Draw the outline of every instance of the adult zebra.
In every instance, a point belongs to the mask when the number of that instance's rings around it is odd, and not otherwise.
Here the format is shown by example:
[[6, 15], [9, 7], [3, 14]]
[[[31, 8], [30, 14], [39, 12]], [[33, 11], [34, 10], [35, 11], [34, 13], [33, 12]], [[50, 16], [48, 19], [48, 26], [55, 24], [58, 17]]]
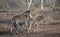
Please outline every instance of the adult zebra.
[[[30, 11], [27, 11], [25, 12], [21, 15], [14, 16], [12, 19], [12, 23], [13, 25], [16, 29], [16, 33], [18, 33], [18, 26], [25, 25], [27, 25], [29, 28], [30, 23], [29, 25], [30, 16], [28, 15], [30, 15]], [[12, 26], [11, 28], [11, 33], [12, 31]]]

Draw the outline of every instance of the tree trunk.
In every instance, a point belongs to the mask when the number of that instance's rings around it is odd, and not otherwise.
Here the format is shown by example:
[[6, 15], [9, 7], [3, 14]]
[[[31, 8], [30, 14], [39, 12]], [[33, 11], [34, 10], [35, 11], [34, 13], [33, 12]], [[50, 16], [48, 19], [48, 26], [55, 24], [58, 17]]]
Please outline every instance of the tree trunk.
[[29, 11], [32, 3], [32, 0], [27, 0], [28, 4], [28, 9]]
[[53, 7], [55, 7], [55, 0], [53, 0]]
[[41, 0], [41, 9], [43, 9], [43, 0]]

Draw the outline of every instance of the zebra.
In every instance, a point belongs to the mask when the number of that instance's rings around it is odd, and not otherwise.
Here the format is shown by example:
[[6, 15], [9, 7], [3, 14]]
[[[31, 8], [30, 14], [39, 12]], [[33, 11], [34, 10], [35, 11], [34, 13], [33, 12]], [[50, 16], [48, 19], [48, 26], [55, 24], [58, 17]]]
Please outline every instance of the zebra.
[[[29, 22], [30, 18], [29, 13], [30, 15], [30, 11], [27, 11], [25, 12], [21, 15], [14, 16], [11, 21], [12, 21], [12, 23], [16, 30], [16, 33], [18, 33], [18, 27], [22, 25], [25, 25], [29, 27], [30, 26]], [[12, 26], [11, 28], [11, 33], [12, 31]]]
[[[34, 29], [33, 33], [38, 33], [39, 31], [38, 27], [40, 23], [40, 21], [44, 20], [44, 17], [42, 16], [37, 16], [34, 20], [33, 17], [31, 19], [29, 23], [30, 23], [30, 24], [29, 28], [28, 33], [30, 32], [30, 29], [33, 25]], [[43, 21], [44, 23], [46, 22], [44, 21]]]
[[[30, 32], [30, 29], [33, 23], [37, 25], [38, 28], [38, 24], [41, 19], [44, 19], [43, 16], [37, 16], [36, 18], [33, 17], [32, 13], [29, 11], [24, 12], [22, 15], [17, 15], [17, 16], [15, 16], [12, 18], [12, 23], [16, 29], [16, 33], [18, 33], [18, 27], [19, 27], [19, 24], [21, 26], [21, 25], [27, 25], [28, 26], [27, 33], [29, 33]], [[11, 32], [12, 32], [12, 27], [11, 27]], [[37, 32], [38, 32], [38, 29], [37, 29]], [[33, 21], [33, 22], [32, 22]], [[32, 23], [32, 24], [31, 23]]]

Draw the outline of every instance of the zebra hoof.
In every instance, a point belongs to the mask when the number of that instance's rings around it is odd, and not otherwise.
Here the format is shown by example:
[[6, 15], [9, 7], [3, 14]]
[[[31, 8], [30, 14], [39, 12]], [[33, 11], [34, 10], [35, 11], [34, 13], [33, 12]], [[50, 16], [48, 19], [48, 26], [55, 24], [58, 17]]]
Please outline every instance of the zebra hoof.
[[18, 34], [18, 31], [16, 31], [16, 34]]
[[18, 31], [16, 31], [16, 34], [18, 34]]
[[17, 32], [16, 34], [18, 34]]
[[10, 35], [13, 35], [12, 31], [11, 33], [10, 31]]

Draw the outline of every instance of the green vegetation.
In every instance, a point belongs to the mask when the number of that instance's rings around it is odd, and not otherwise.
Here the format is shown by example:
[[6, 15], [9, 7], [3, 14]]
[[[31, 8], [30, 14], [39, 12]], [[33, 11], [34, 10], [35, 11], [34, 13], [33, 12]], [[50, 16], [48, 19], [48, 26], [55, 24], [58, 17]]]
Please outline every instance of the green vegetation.
[[60, 4], [55, 5], [59, 7], [60, 7]]
[[57, 0], [55, 7], [56, 7], [56, 11], [59, 11], [60, 13], [60, 0]]
[[4, 8], [0, 3], [0, 9], [3, 9]]
[[56, 7], [56, 10], [59, 11], [60, 11], [60, 3], [59, 5], [57, 3]]

